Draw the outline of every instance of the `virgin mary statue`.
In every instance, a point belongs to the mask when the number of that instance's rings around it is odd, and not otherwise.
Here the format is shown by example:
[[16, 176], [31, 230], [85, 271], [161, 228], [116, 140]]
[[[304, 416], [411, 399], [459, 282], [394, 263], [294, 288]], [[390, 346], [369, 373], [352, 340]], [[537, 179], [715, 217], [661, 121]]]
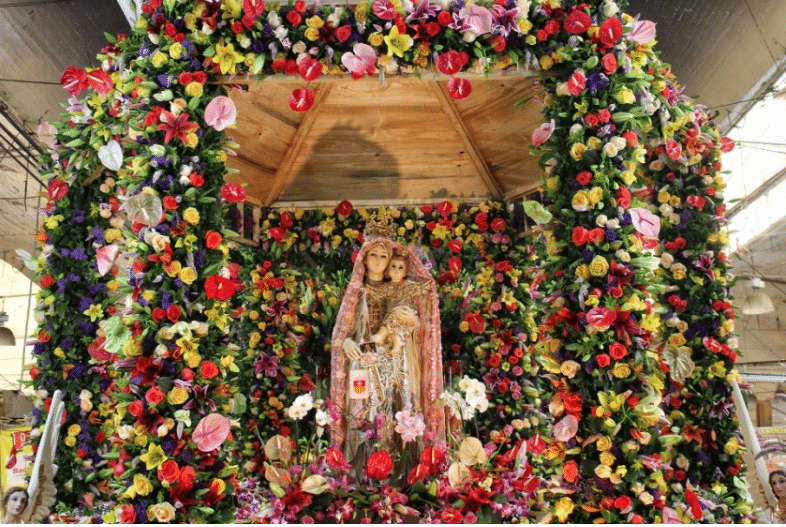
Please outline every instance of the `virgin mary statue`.
[[[391, 239], [394, 233], [391, 226], [372, 218], [367, 222], [363, 243], [355, 261], [351, 278], [341, 303], [332, 337], [331, 376], [330, 397], [341, 409], [341, 419], [331, 427], [331, 440], [334, 445], [342, 446], [347, 459], [361, 464], [375, 441], [390, 452], [401, 451], [406, 447], [396, 430], [394, 417], [398, 411], [408, 410], [412, 415], [422, 413], [426, 430], [433, 432], [438, 440], [445, 440], [445, 414], [440, 398], [443, 388], [440, 317], [435, 281], [416, 254]], [[392, 259], [406, 262], [407, 277], [405, 281], [390, 282], [386, 272]], [[379, 335], [391, 335], [392, 341]]]

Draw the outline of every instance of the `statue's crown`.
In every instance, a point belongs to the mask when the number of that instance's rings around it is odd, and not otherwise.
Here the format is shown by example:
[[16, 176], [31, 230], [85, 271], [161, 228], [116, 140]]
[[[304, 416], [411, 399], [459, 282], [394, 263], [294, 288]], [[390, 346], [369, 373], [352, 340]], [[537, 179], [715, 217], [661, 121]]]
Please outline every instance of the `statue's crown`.
[[364, 239], [369, 240], [375, 238], [387, 238], [393, 240], [396, 236], [396, 229], [394, 225], [390, 224], [386, 218], [377, 220], [375, 214], [368, 219], [364, 231]]

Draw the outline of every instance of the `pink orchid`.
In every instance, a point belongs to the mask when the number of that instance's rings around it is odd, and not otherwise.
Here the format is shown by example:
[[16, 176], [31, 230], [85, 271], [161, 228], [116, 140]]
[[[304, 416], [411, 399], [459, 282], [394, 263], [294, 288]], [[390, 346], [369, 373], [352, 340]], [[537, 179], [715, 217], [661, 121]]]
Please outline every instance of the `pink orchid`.
[[660, 227], [660, 218], [645, 208], [633, 208], [628, 211], [630, 214], [632, 223], [637, 232], [648, 238], [658, 238]]
[[353, 78], [357, 79], [363, 76], [364, 74], [373, 75], [378, 57], [373, 47], [364, 43], [356, 43], [353, 47], [352, 52], [346, 52], [341, 56], [341, 61], [345, 68], [351, 73]]
[[555, 122], [553, 119], [546, 123], [541, 124], [538, 128], [533, 131], [532, 136], [532, 143], [534, 146], [538, 146], [542, 144], [550, 138], [555, 128]]
[[232, 99], [226, 96], [218, 96], [210, 101], [205, 110], [205, 121], [207, 125], [219, 131], [223, 130], [236, 123], [237, 109]]
[[462, 23], [462, 30], [469, 31], [477, 35], [483, 35], [491, 32], [493, 17], [492, 13], [487, 8], [473, 4], [468, 4], [459, 11], [458, 16]]

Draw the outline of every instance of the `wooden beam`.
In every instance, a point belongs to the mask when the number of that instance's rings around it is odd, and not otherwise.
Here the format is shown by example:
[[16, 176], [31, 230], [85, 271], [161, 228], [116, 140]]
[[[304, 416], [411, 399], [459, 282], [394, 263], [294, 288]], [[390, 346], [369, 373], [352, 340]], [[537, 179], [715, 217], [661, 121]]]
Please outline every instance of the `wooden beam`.
[[528, 194], [542, 189], [540, 183], [531, 183], [533, 184], [524, 185], [516, 188], [509, 191], [504, 194], [504, 199], [507, 201], [519, 198]]
[[467, 152], [475, 165], [480, 175], [493, 197], [500, 198], [505, 194], [498, 180], [491, 172], [485, 160], [480, 154], [480, 150], [478, 146], [471, 136], [470, 133], [461, 117], [455, 104], [445, 93], [435, 79], [429, 82], [445, 113], [454, 125], [455, 130], [466, 146]]
[[299, 157], [305, 141], [318, 116], [322, 110], [322, 104], [333, 87], [328, 84], [319, 87], [316, 91], [314, 104], [306, 114], [297, 129], [293, 137], [289, 147], [285, 153], [276, 173], [273, 180], [270, 191], [264, 200], [264, 205], [269, 206], [276, 201], [278, 197], [286, 186], [291, 180], [293, 176], [293, 169], [295, 161]]

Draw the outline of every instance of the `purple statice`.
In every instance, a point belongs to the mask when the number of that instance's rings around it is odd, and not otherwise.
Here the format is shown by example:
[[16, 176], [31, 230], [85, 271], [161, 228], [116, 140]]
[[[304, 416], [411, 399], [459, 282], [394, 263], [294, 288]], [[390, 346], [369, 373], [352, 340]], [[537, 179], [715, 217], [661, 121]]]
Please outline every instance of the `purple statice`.
[[87, 369], [87, 366], [81, 362], [75, 361], [73, 364], [73, 368], [69, 370], [68, 375], [71, 378], [77, 379], [81, 379]]
[[174, 452], [177, 445], [177, 440], [171, 437], [166, 437], [162, 442], [161, 447], [164, 452], [170, 455]]
[[180, 458], [182, 462], [187, 463], [193, 458], [193, 453], [192, 451], [188, 449], [184, 449], [180, 454]]
[[81, 276], [74, 273], [70, 273], [68, 276], [68, 280], [72, 282], [81, 282]]
[[618, 236], [616, 230], [612, 229], [606, 229], [605, 232], [605, 237], [606, 241], [612, 242], [618, 239]]
[[89, 240], [93, 239], [96, 243], [101, 244], [105, 243], [104, 230], [98, 225], [94, 226], [88, 239]]
[[88, 294], [94, 297], [101, 293], [105, 292], [107, 288], [106, 284], [100, 283], [96, 284], [88, 284]]
[[251, 48], [253, 52], [258, 54], [266, 52], [265, 51], [265, 45], [263, 41], [258, 39], [254, 39], [251, 44]]
[[187, 66], [186, 69], [193, 71], [199, 70], [201, 67], [201, 63], [199, 59], [195, 57], [190, 60], [190, 61]]
[[464, 7], [465, 3], [463, 0], [452, 0], [450, 3], [450, 9], [456, 11], [460, 10]]
[[77, 261], [86, 261], [88, 258], [86, 251], [84, 247], [77, 247], [79, 248], [69, 250], [64, 248], [62, 251], [62, 255], [65, 257], [69, 257]]
[[141, 500], [139, 503], [135, 504], [136, 516], [136, 522], [140, 524], [145, 524], [150, 523], [147, 516], [148, 500]]
[[582, 251], [582, 255], [584, 262], [588, 264], [591, 263], [595, 255], [595, 253], [589, 249], [586, 249]]
[[39, 341], [34, 344], [33, 345], [32, 354], [35, 355], [39, 355], [43, 353], [45, 349], [45, 344]]
[[92, 298], [88, 296], [84, 296], [80, 298], [79, 309], [80, 314], [88, 309], [89, 309], [93, 302], [92, 303]]
[[84, 335], [91, 335], [95, 333], [95, 326], [92, 322], [88, 321], [83, 321], [79, 323], [79, 325], [81, 330]]
[[161, 295], [160, 306], [161, 308], [165, 310], [169, 308], [172, 304], [172, 297], [171, 293], [167, 291], [163, 291]]
[[262, 31], [262, 38], [267, 40], [273, 38], [275, 35], [274, 29], [267, 23], [266, 22], [263, 26]]
[[629, 211], [625, 210], [624, 213], [619, 216], [619, 221], [621, 226], [629, 225], [632, 224], [632, 219], [630, 214]]
[[587, 76], [586, 81], [587, 86], [591, 92], [598, 92], [604, 90], [608, 85], [609, 80], [607, 76], [602, 72], [594, 72]]
[[187, 38], [180, 42], [184, 49], [183, 57], [190, 57], [194, 55], [196, 50], [195, 49], [194, 45]]
[[85, 211], [84, 211], [80, 209], [74, 209], [72, 213], [72, 218], [71, 218], [74, 223], [83, 223], [85, 220]]

